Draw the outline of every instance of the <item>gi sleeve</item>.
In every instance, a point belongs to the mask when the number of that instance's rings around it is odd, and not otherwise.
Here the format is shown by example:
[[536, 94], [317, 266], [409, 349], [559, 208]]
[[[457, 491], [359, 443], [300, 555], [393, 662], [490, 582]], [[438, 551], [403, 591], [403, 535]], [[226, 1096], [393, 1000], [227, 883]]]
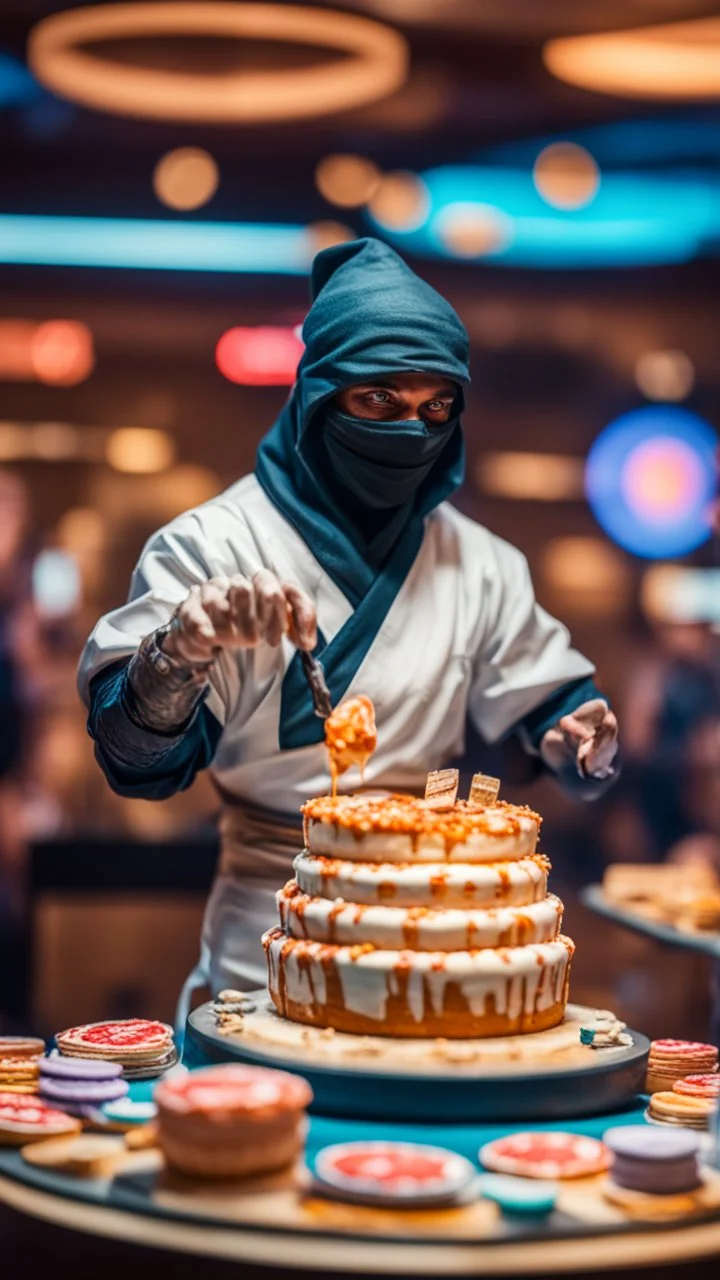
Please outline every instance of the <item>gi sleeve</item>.
[[135, 706], [133, 689], [126, 675], [127, 663], [145, 637], [167, 622], [192, 587], [220, 574], [253, 573], [256, 566], [249, 555], [247, 566], [238, 550], [237, 537], [231, 551], [225, 538], [207, 536], [198, 513], [188, 513], [154, 536], [147, 544], [133, 574], [127, 603], [99, 620], [82, 653], [78, 676], [79, 691], [88, 708], [88, 729], [95, 742], [95, 754], [111, 786], [121, 794], [147, 798], [164, 798], [190, 785], [197, 771], [211, 763], [224, 724], [235, 704], [243, 677], [245, 654], [221, 654], [208, 672], [209, 682], [198, 705], [185, 723], [167, 733], [148, 728], [142, 721], [141, 709]]
[[120, 795], [146, 799], [163, 799], [189, 787], [198, 772], [211, 764], [223, 727], [203, 702], [196, 707], [189, 719], [172, 733], [151, 730], [142, 724], [139, 709], [135, 706], [132, 686], [127, 678], [128, 658], [100, 670], [90, 681], [88, 730], [95, 742], [95, 755], [112, 789]]
[[536, 752], [543, 735], [563, 715], [600, 694], [591, 679], [595, 666], [571, 645], [569, 630], [536, 602], [526, 557], [503, 539], [492, 538], [488, 565], [479, 587], [485, 594], [482, 612], [483, 623], [474, 655], [468, 714], [486, 742], [495, 742], [517, 731], [527, 749]]

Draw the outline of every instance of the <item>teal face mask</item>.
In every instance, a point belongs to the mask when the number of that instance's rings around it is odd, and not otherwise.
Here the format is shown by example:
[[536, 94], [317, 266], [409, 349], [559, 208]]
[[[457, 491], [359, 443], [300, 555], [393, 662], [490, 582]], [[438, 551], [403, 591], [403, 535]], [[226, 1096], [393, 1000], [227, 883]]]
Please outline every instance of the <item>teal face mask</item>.
[[458, 425], [457, 416], [444, 424], [428, 426], [421, 420], [393, 422], [375, 422], [350, 416], [329, 407], [322, 418], [321, 437], [332, 473], [337, 480], [367, 506], [376, 509], [388, 509], [401, 506], [411, 500], [434, 466]]

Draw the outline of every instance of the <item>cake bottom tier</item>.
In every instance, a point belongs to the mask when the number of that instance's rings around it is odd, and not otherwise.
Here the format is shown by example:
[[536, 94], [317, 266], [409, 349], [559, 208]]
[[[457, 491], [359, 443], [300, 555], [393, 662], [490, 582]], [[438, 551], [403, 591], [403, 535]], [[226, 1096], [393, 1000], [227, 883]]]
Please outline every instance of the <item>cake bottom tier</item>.
[[268, 962], [270, 995], [279, 1014], [295, 1022], [357, 1034], [420, 1038], [476, 1038], [539, 1031], [557, 1025], [564, 1017], [574, 943], [562, 934], [552, 942], [523, 947], [451, 952], [402, 952], [378, 950], [369, 946], [340, 946], [289, 938], [277, 927], [263, 937]]

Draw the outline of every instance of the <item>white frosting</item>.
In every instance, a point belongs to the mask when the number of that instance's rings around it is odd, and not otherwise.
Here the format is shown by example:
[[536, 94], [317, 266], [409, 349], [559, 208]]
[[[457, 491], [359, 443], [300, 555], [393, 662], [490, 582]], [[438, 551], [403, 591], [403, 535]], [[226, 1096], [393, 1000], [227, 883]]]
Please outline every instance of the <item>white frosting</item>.
[[471, 831], [464, 841], [448, 846], [441, 834], [430, 832], [416, 835], [395, 831], [378, 831], [358, 832], [338, 824], [315, 820], [309, 822], [308, 847], [311, 853], [359, 862], [416, 863], [452, 862], [463, 863], [482, 863], [519, 860], [535, 853], [538, 833], [537, 822], [524, 814], [517, 817], [519, 831], [509, 835], [505, 833], [507, 818], [501, 809], [493, 820], [493, 810], [487, 810], [487, 820], [491, 824], [495, 819], [498, 831]]
[[529, 946], [448, 953], [428, 952], [404, 952], [401, 959], [395, 951], [377, 950], [357, 954], [353, 948], [338, 946], [329, 951], [327, 945], [308, 941], [288, 943], [288, 939], [278, 934], [269, 941], [270, 990], [280, 997], [283, 986], [290, 1002], [305, 1003], [306, 983], [288, 963], [289, 956], [297, 950], [304, 968], [322, 960], [334, 966], [341, 986], [344, 1008], [377, 1023], [385, 1020], [389, 995], [398, 994], [401, 970], [409, 974], [407, 999], [412, 1018], [421, 1023], [427, 1006], [439, 1017], [443, 1013], [446, 987], [451, 983], [459, 986], [473, 1016], [483, 1017], [490, 999], [497, 1014], [511, 1018], [543, 1012], [562, 1000], [569, 961], [572, 953], [572, 942], [561, 936], [553, 942]]
[[359, 904], [373, 905], [489, 908], [498, 905], [522, 906], [541, 900], [547, 892], [547, 870], [542, 864], [528, 858], [506, 863], [467, 863], [425, 862], [414, 864], [344, 862], [315, 856], [304, 850], [294, 861], [295, 876], [301, 889], [310, 896], [333, 900], [340, 898]]
[[485, 910], [438, 909], [361, 905], [281, 891], [276, 895], [282, 928], [291, 937], [350, 946], [368, 943], [381, 949], [455, 952], [486, 947], [511, 947], [552, 941], [557, 935], [561, 925], [563, 905], [554, 895], [523, 907], [503, 907]]

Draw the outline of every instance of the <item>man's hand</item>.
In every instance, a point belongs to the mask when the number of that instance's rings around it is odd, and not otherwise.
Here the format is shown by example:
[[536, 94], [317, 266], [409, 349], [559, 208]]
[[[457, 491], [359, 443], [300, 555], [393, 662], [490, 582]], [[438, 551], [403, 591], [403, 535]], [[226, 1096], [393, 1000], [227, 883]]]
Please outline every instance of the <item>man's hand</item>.
[[540, 753], [547, 766], [555, 772], [560, 772], [569, 765], [574, 765], [580, 775], [601, 779], [609, 777], [613, 771], [612, 765], [618, 749], [618, 720], [603, 699], [594, 699], [583, 704], [570, 714], [563, 717], [558, 724], [546, 732], [541, 742]]
[[300, 588], [280, 580], [271, 570], [263, 569], [255, 574], [251, 581], [241, 576], [216, 577], [199, 586], [194, 586], [171, 619], [170, 630], [162, 642], [163, 652], [194, 667], [210, 663], [218, 650], [225, 648], [256, 648], [262, 641], [276, 647], [287, 632], [301, 649], [312, 650], [317, 642], [317, 622], [315, 604]]

